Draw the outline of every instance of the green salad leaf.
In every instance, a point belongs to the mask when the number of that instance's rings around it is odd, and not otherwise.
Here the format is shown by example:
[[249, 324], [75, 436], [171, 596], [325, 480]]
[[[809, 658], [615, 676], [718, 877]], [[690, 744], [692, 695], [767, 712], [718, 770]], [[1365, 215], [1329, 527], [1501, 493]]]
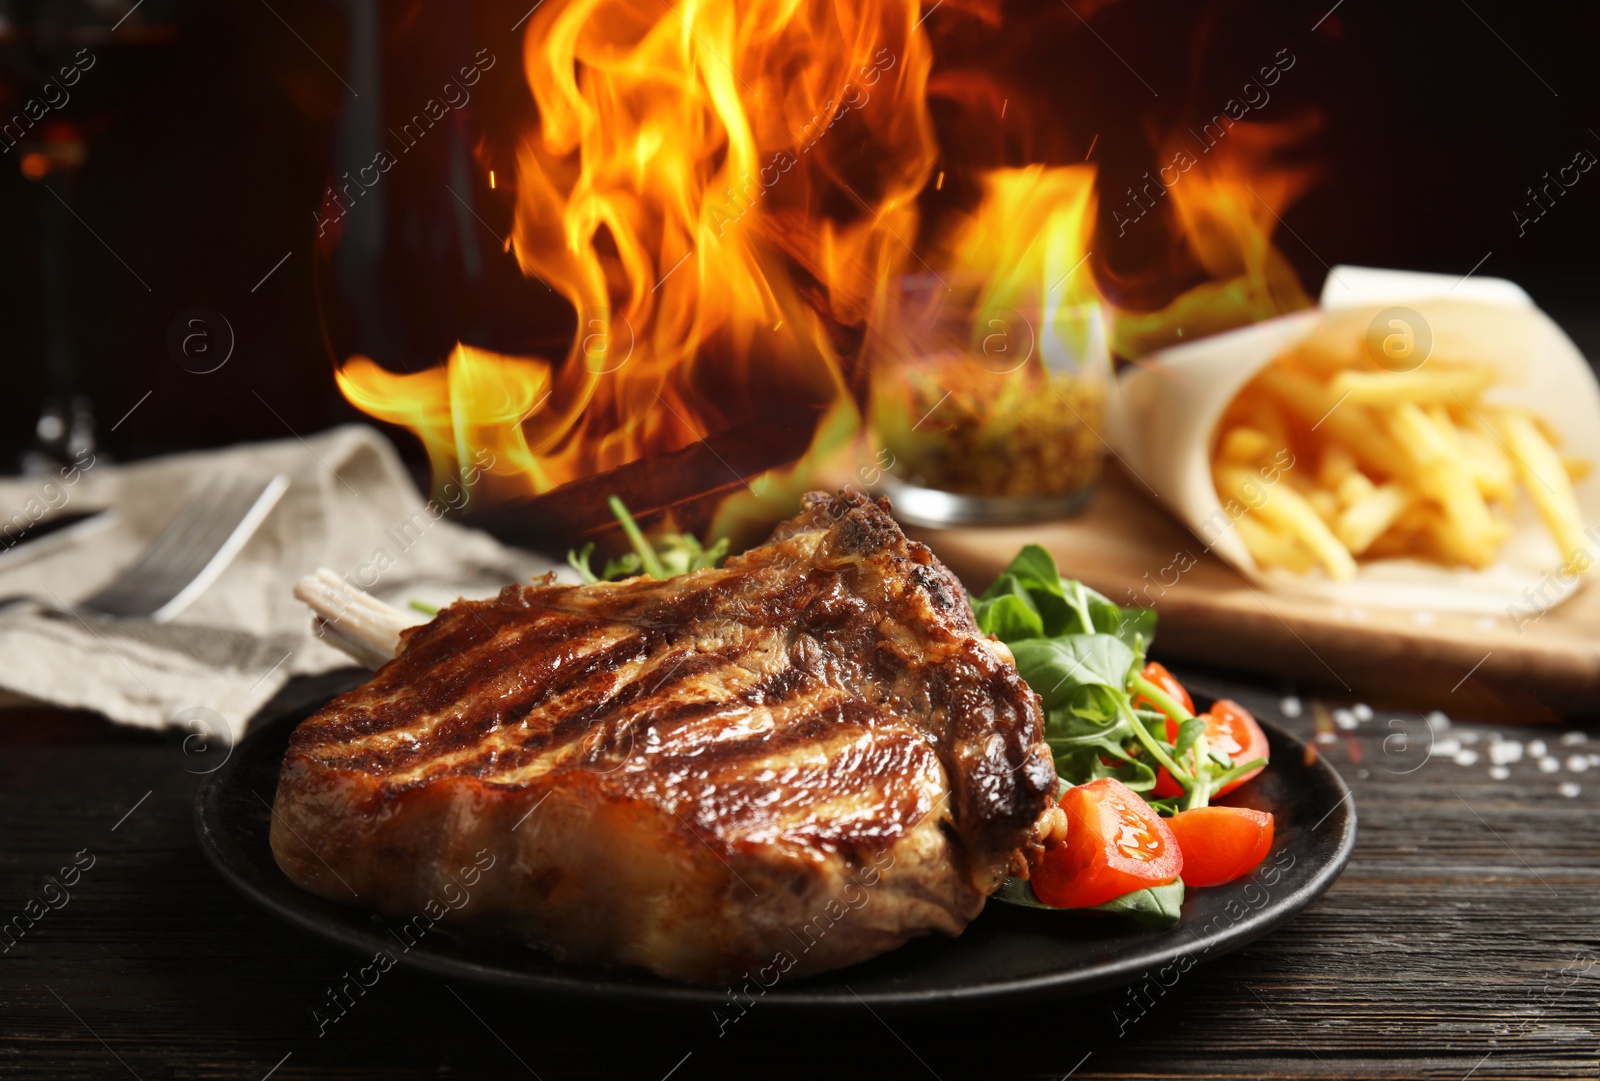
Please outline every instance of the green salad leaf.
[[1181, 878], [1167, 884], [1137, 890], [1090, 908], [1057, 909], [1040, 901], [1028, 881], [1012, 876], [993, 896], [997, 899], [1015, 905], [1080, 915], [1097, 913], [1125, 917], [1147, 928], [1155, 930], [1168, 929], [1177, 925], [1181, 918], [1181, 908], [1185, 893]]
[[1112, 634], [1134, 651], [1140, 665], [1154, 633], [1156, 620], [1154, 609], [1125, 608], [1079, 582], [1061, 578], [1052, 557], [1042, 546], [1027, 544], [993, 584], [972, 604], [980, 629], [1008, 643], [1025, 638], [1054, 638], [1072, 634]]
[[[1061, 578], [1051, 555], [1040, 545], [1026, 545], [988, 590], [971, 602], [979, 628], [1007, 644], [1025, 681], [1041, 697], [1046, 735], [1062, 784], [1076, 785], [1111, 776], [1140, 794], [1163, 816], [1206, 805], [1210, 795], [1228, 781], [1262, 764], [1260, 760], [1239, 764], [1207, 746], [1206, 723], [1143, 675], [1148, 647], [1154, 636], [1156, 617], [1152, 609], [1124, 608], [1078, 581]], [[1181, 882], [1138, 890], [1098, 907], [1099, 911], [1122, 915], [1156, 929], [1177, 923], [1184, 890]], [[1045, 908], [1026, 881], [1012, 878], [994, 896], [1010, 903]], [[1153, 798], [1159, 770], [1165, 770], [1182, 790], [1182, 795]]]

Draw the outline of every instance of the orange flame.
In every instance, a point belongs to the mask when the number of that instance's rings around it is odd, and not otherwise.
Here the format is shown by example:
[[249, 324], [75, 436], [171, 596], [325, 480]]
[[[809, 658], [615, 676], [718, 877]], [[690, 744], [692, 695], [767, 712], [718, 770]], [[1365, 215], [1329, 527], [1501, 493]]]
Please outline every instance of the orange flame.
[[[363, 412], [413, 430], [427, 447], [437, 484], [489, 453], [488, 500], [536, 493], [799, 409], [821, 416], [807, 462], [859, 431], [865, 360], [906, 346], [907, 302], [900, 289], [909, 272], [978, 283], [977, 310], [1000, 306], [1044, 314], [1102, 301], [1093, 264], [1097, 197], [1094, 167], [1029, 165], [980, 174], [981, 202], [970, 214], [921, 238], [917, 198], [960, 166], [939, 156], [928, 100], [932, 54], [918, 0], [546, 0], [529, 24], [522, 59], [539, 120], [517, 147], [514, 182], [502, 174], [492, 185], [516, 193], [510, 247], [525, 274], [547, 284], [577, 312], [577, 329], [565, 358], [513, 357], [459, 344], [441, 369], [397, 375], [358, 355], [337, 372], [340, 389]], [[1181, 253], [1165, 274], [1209, 278], [1157, 311], [1112, 313], [1112, 351], [1135, 358], [1177, 338], [1222, 330], [1310, 304], [1288, 262], [1271, 242], [1280, 211], [1307, 185], [1308, 173], [1274, 166], [1273, 151], [1303, 134], [1303, 127], [1237, 124], [1218, 148], [1190, 153], [1197, 165], [1163, 188], [1163, 216], [1181, 230]], [[800, 468], [772, 473], [754, 486], [773, 510], [809, 479]], [[969, 94], [956, 108], [978, 112], [1004, 102]]]
[[1164, 159], [1174, 163], [1162, 171], [1162, 179], [1173, 176], [1169, 191], [1184, 253], [1209, 280], [1182, 293], [1161, 310], [1146, 313], [1118, 312], [1115, 323], [1115, 352], [1134, 359], [1179, 339], [1202, 337], [1308, 307], [1312, 304], [1291, 264], [1272, 242], [1283, 212], [1309, 185], [1313, 176], [1309, 168], [1280, 165], [1275, 159], [1281, 150], [1298, 142], [1315, 126], [1315, 117], [1299, 123], [1233, 125], [1225, 141], [1197, 154], [1193, 145], [1169, 147]]
[[345, 396], [373, 416], [407, 425], [426, 442], [438, 479], [473, 449], [488, 449], [526, 492], [536, 492], [700, 439], [727, 425], [799, 406], [852, 408], [847, 385], [853, 374], [836, 344], [857, 333], [911, 255], [905, 240], [916, 236], [915, 197], [930, 178], [935, 152], [925, 90], [931, 55], [914, 0], [822, 4], [777, 0], [573, 0], [545, 4], [528, 28], [524, 60], [540, 123], [518, 149], [512, 249], [525, 273], [549, 284], [579, 313], [579, 327], [564, 363], [497, 355], [461, 345], [443, 372], [397, 375], [357, 356], [338, 375]]

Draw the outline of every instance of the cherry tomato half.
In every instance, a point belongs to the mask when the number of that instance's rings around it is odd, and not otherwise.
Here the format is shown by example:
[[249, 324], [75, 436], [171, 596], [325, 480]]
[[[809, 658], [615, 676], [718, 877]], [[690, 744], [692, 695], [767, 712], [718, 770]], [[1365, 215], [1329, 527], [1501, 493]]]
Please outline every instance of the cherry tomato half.
[[1166, 822], [1183, 852], [1183, 876], [1188, 886], [1206, 886], [1222, 884], [1246, 875], [1261, 863], [1271, 849], [1274, 836], [1274, 820], [1271, 814], [1242, 807], [1208, 806], [1180, 812]]
[[[1199, 714], [1206, 722], [1206, 738], [1209, 746], [1230, 756], [1237, 765], [1259, 757], [1267, 759], [1269, 752], [1265, 734], [1249, 712], [1233, 700], [1219, 699], [1206, 714]], [[1165, 768], [1158, 767], [1156, 783], [1151, 793], [1158, 798], [1182, 795], [1183, 789]], [[1259, 768], [1233, 780], [1212, 794], [1212, 798], [1224, 795], [1236, 789], [1261, 772]], [[1170, 719], [1167, 723], [1167, 740], [1176, 741], [1179, 726]]]
[[[1208, 745], [1229, 755], [1236, 765], [1258, 758], [1269, 758], [1269, 749], [1266, 736], [1251, 714], [1243, 707], [1232, 700], [1220, 699], [1214, 703], [1209, 712], [1206, 732]], [[1237, 778], [1212, 794], [1213, 798], [1232, 792], [1260, 773], [1264, 766]]]
[[[1144, 679], [1154, 684], [1168, 695], [1180, 703], [1192, 714], [1194, 710], [1193, 702], [1188, 692], [1162, 664], [1153, 661], [1146, 664], [1141, 673]], [[1133, 707], [1160, 711], [1160, 707], [1142, 695], [1134, 697]]]
[[1174, 881], [1184, 870], [1182, 851], [1169, 826], [1138, 794], [1114, 778], [1103, 778], [1067, 790], [1059, 801], [1069, 820], [1067, 840], [1063, 846], [1049, 848], [1031, 880], [1035, 893], [1047, 905], [1066, 908], [1092, 907], [1133, 891]]

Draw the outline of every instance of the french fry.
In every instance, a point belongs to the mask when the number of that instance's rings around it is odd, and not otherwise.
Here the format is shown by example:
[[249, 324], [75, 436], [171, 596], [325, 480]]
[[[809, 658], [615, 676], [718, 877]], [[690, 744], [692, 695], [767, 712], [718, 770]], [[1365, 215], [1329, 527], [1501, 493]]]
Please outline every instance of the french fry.
[[1246, 513], [1233, 524], [1256, 562], [1264, 567], [1280, 567], [1296, 573], [1303, 573], [1311, 569], [1315, 562], [1309, 553], [1291, 537], [1279, 533], [1259, 521], [1251, 514]]
[[1236, 464], [1253, 465], [1267, 458], [1275, 447], [1270, 435], [1257, 428], [1242, 425], [1227, 431], [1219, 446], [1217, 456], [1222, 461]]
[[[1330, 314], [1310, 335], [1255, 375], [1225, 410], [1214, 444], [1213, 477], [1219, 496], [1251, 508], [1239, 521], [1240, 535], [1261, 565], [1304, 570], [1320, 564], [1335, 580], [1355, 574], [1355, 559], [1412, 558], [1481, 569], [1493, 564], [1511, 533], [1518, 488], [1527, 488], [1543, 522], [1554, 537], [1567, 569], [1583, 573], [1600, 563], [1583, 545], [1585, 525], [1572, 487], [1589, 476], [1593, 464], [1561, 456], [1558, 434], [1545, 420], [1526, 410], [1496, 407], [1485, 400], [1500, 371], [1486, 344], [1473, 338], [1435, 344], [1437, 357], [1408, 372], [1389, 371], [1373, 356], [1366, 338], [1371, 312]], [[1262, 478], [1279, 448], [1292, 448], [1302, 467], [1279, 471], [1270, 486]]]
[[1373, 488], [1369, 480], [1370, 493], [1349, 503], [1340, 515], [1334, 527], [1335, 535], [1353, 555], [1360, 555], [1368, 551], [1374, 542], [1391, 527], [1412, 502], [1412, 496], [1398, 485], [1392, 483]]
[[[1521, 411], [1501, 410], [1498, 414], [1498, 421], [1507, 443], [1518, 462], [1525, 487], [1546, 525], [1554, 537], [1566, 568], [1573, 573], [1581, 573], [1595, 561], [1585, 551], [1583, 543], [1584, 525], [1570, 480], [1561, 460], [1532, 417]], [[1583, 567], [1577, 565], [1580, 552], [1585, 560]]]
[[1331, 490], [1339, 489], [1347, 477], [1356, 473], [1356, 464], [1354, 455], [1345, 447], [1337, 443], [1332, 443], [1322, 449], [1317, 476], [1318, 482], [1324, 487]]
[[1472, 473], [1479, 490], [1486, 499], [1506, 503], [1514, 500], [1516, 475], [1514, 465], [1500, 443], [1493, 437], [1476, 428], [1457, 428], [1457, 434], [1465, 453], [1465, 463]]
[[1323, 385], [1307, 377], [1269, 365], [1257, 378], [1297, 419], [1326, 439], [1335, 440], [1351, 451], [1364, 471], [1390, 476], [1407, 472], [1407, 460], [1381, 425], [1373, 422], [1365, 407], [1343, 403]]
[[1290, 486], [1280, 483], [1267, 487], [1262, 485], [1250, 471], [1236, 467], [1224, 467], [1215, 472], [1219, 489], [1246, 506], [1263, 522], [1293, 536], [1304, 545], [1334, 580], [1346, 580], [1354, 576], [1356, 569], [1353, 558], [1333, 534], [1309, 502]]
[[1416, 485], [1441, 507], [1448, 524], [1434, 533], [1451, 562], [1461, 562], [1479, 569], [1492, 563], [1498, 546], [1494, 539], [1493, 520], [1473, 478], [1458, 460], [1451, 436], [1441, 429], [1415, 403], [1405, 402], [1396, 407], [1389, 416], [1389, 430], [1415, 464]]
[[1473, 365], [1448, 368], [1423, 367], [1409, 372], [1367, 371], [1341, 371], [1330, 381], [1329, 390], [1336, 397], [1348, 395], [1348, 402], [1362, 405], [1385, 406], [1406, 402], [1421, 404], [1450, 401], [1457, 397], [1475, 401], [1493, 382], [1495, 374], [1489, 367]]
[[1326, 524], [1332, 527], [1339, 518], [1341, 509], [1337, 495], [1331, 491], [1313, 486], [1308, 486], [1308, 490], [1304, 493], [1307, 501]]
[[1347, 507], [1357, 504], [1368, 498], [1377, 490], [1377, 486], [1364, 474], [1358, 471], [1353, 471], [1340, 481], [1337, 492], [1341, 504]]

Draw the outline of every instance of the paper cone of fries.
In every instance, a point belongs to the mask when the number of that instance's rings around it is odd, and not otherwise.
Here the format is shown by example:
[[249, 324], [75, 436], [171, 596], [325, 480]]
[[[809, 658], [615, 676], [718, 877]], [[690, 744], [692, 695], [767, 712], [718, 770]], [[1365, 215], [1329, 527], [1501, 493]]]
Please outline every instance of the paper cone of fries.
[[[1349, 605], [1534, 616], [1573, 593], [1600, 560], [1600, 387], [1577, 347], [1519, 287], [1507, 281], [1338, 266], [1329, 275], [1319, 308], [1160, 351], [1122, 373], [1109, 420], [1110, 443], [1129, 470], [1212, 551], [1256, 584]], [[1287, 428], [1239, 420], [1256, 394], [1281, 393]], [[1278, 372], [1309, 370], [1320, 377], [1279, 380]], [[1286, 352], [1297, 359], [1253, 379]], [[1344, 357], [1365, 374], [1344, 374]], [[1266, 566], [1251, 550], [1280, 562]]]

